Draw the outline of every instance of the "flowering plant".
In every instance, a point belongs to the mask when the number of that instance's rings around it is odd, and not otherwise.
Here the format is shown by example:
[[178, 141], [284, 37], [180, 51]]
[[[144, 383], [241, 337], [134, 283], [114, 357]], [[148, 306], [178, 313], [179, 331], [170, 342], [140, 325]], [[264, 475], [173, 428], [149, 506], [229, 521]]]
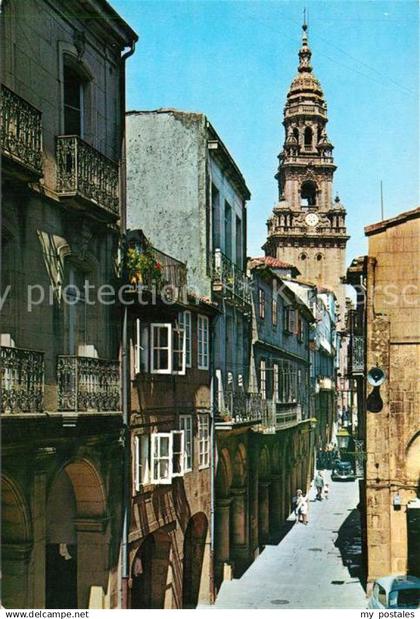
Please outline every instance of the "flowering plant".
[[127, 257], [126, 262], [129, 281], [133, 284], [143, 284], [150, 285], [154, 282], [158, 287], [162, 282], [162, 266], [155, 258], [151, 249], [147, 247], [144, 251], [140, 251], [136, 248], [129, 248], [127, 252]]

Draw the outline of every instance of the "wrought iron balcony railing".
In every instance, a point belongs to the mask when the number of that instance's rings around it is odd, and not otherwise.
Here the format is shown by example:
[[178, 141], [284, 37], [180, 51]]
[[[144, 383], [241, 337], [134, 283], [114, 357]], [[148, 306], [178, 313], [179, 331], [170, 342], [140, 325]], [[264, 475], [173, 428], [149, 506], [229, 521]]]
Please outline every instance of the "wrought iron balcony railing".
[[241, 389], [234, 391], [228, 389], [224, 395], [225, 411], [218, 411], [223, 416], [229, 416], [233, 422], [237, 423], [254, 421], [257, 422], [261, 420], [264, 414], [264, 409], [265, 403], [259, 394], [255, 393], [247, 393]]
[[245, 304], [251, 304], [251, 294], [250, 281], [246, 274], [225, 255], [219, 248], [214, 251], [212, 274], [213, 290], [222, 292], [231, 298], [235, 298]]
[[120, 407], [120, 369], [119, 362], [95, 358], [63, 355], [58, 357], [57, 373], [58, 389], [58, 407], [60, 411], [85, 412], [118, 411]]
[[3, 155], [25, 167], [33, 174], [39, 178], [42, 174], [42, 135], [41, 112], [2, 84], [1, 87], [0, 119], [1, 123], [0, 133], [1, 149]]
[[175, 259], [156, 248], [150, 247], [150, 251], [156, 261], [161, 266], [162, 282], [165, 286], [168, 284], [177, 288], [184, 288], [187, 284], [187, 268], [185, 264]]
[[363, 335], [351, 335], [351, 372], [359, 374], [363, 373], [365, 368], [365, 353], [364, 349], [365, 345], [365, 339]]
[[80, 137], [74, 136], [58, 136], [56, 142], [57, 176], [57, 193], [64, 197], [78, 196], [97, 205], [115, 217], [119, 217], [119, 183], [118, 164], [100, 153], [94, 148], [85, 142]]
[[30, 350], [2, 346], [0, 350], [1, 372], [1, 413], [16, 413], [39, 412], [43, 411], [44, 369], [44, 353]]

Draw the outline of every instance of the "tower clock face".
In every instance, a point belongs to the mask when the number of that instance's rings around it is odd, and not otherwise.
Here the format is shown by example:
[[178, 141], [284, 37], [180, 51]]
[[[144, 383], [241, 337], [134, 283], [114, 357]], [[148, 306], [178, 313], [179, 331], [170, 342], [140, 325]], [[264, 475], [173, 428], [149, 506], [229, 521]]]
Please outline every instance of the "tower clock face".
[[308, 213], [305, 218], [305, 221], [307, 225], [313, 227], [317, 225], [319, 221], [319, 218], [317, 214], [315, 213]]

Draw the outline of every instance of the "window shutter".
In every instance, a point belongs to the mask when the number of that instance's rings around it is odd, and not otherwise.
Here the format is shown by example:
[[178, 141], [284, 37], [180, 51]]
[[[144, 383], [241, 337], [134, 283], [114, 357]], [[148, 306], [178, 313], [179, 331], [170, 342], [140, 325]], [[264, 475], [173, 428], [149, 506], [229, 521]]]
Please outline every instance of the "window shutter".
[[172, 353], [173, 357], [172, 362], [172, 374], [185, 375], [186, 369], [186, 333], [185, 329], [173, 329], [172, 334], [173, 341], [172, 344]]
[[172, 439], [172, 477], [178, 477], [184, 475], [184, 431], [171, 431]]
[[135, 489], [137, 493], [140, 489], [141, 482], [140, 475], [140, 438], [139, 436], [135, 436], [135, 440], [134, 449], [135, 449], [134, 460], [135, 472], [134, 470], [135, 485]]
[[136, 319], [136, 329], [135, 352], [135, 372], [137, 375], [140, 371], [141, 365], [141, 324], [140, 319]]

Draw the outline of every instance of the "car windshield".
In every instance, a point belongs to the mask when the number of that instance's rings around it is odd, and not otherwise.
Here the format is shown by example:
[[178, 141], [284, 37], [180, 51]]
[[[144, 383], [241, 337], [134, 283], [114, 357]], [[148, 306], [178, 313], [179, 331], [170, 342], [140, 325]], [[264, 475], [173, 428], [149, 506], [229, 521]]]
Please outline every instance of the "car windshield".
[[420, 588], [406, 588], [408, 589], [395, 590], [390, 592], [389, 596], [390, 608], [406, 608], [415, 609], [420, 608]]

